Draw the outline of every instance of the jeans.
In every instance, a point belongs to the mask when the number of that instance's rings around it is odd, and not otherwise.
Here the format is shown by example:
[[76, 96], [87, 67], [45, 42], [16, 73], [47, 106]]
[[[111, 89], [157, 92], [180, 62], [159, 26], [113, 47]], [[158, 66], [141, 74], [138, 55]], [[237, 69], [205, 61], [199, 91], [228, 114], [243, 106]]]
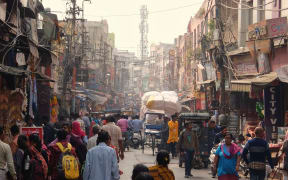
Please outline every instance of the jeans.
[[176, 142], [172, 142], [174, 143], [170, 143], [168, 144], [169, 148], [169, 152], [173, 155], [171, 156], [176, 157]]
[[264, 175], [262, 174], [250, 173], [250, 180], [264, 180], [265, 178], [265, 173]]
[[194, 150], [185, 150], [185, 175], [190, 175], [191, 173], [192, 166], [192, 162], [194, 157]]

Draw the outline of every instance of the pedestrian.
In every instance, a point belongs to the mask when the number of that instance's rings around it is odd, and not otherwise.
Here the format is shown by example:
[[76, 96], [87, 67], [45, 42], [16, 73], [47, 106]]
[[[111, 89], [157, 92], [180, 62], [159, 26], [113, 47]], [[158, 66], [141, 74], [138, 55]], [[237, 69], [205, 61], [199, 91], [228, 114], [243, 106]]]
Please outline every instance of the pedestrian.
[[284, 170], [288, 171], [288, 132], [287, 130], [285, 137], [284, 142], [282, 146], [280, 152], [281, 150], [281, 156], [280, 156], [283, 161], [284, 159]]
[[51, 122], [47, 116], [43, 116], [45, 117], [42, 117], [42, 119], [44, 123], [44, 129], [43, 127], [44, 135], [44, 144], [48, 146], [55, 138], [56, 133], [56, 129], [54, 128], [54, 124], [56, 123]]
[[12, 136], [12, 140], [10, 144], [10, 146], [13, 156], [17, 150], [18, 147], [17, 146], [18, 137], [20, 133], [20, 131], [19, 127], [15, 124], [16, 125], [11, 126], [10, 131]]
[[224, 140], [225, 137], [227, 132], [227, 127], [225, 126], [221, 126], [221, 132], [220, 132], [215, 135], [215, 139], [214, 144], [218, 144], [223, 140]]
[[17, 179], [16, 172], [14, 166], [13, 158], [11, 149], [9, 145], [3, 142], [3, 141], [6, 137], [5, 138], [4, 130], [2, 126], [0, 126], [0, 179], [3, 180], [7, 180], [7, 176], [6, 167], [8, 168], [8, 171], [11, 177], [15, 180]]
[[165, 116], [164, 118], [163, 125], [162, 123], [160, 134], [161, 132], [161, 145], [163, 150], [168, 150], [167, 143], [169, 135], [169, 128], [168, 124], [169, 120], [169, 117]]
[[100, 126], [96, 124], [95, 126], [94, 124], [92, 131], [93, 129], [93, 136], [89, 138], [87, 145], [87, 149], [89, 150], [97, 145], [97, 142], [98, 134], [100, 130]]
[[[245, 146], [242, 155], [243, 160], [248, 164], [250, 175], [250, 180], [264, 180], [266, 175], [266, 161], [267, 159], [272, 170], [274, 169], [274, 165], [272, 161], [271, 154], [270, 152], [268, 143], [264, 140], [265, 134], [264, 129], [260, 127], [257, 127], [254, 132], [256, 137], [248, 141]], [[249, 160], [247, 156], [249, 152]]]
[[141, 173], [148, 173], [149, 171], [148, 167], [143, 164], [138, 164], [134, 166], [131, 179], [134, 180], [136, 180], [136, 177]]
[[17, 176], [17, 180], [24, 180], [24, 170], [25, 170], [23, 166], [24, 166], [25, 161], [27, 161], [29, 155], [28, 152], [28, 140], [27, 136], [23, 135], [19, 135], [18, 138], [17, 143], [17, 147], [18, 147], [13, 157], [14, 161], [14, 165], [16, 172]]
[[135, 179], [136, 180], [154, 180], [153, 175], [152, 177], [149, 173], [143, 172], [139, 174]]
[[95, 125], [102, 126], [100, 115], [96, 113], [97, 114], [93, 114], [92, 116], [92, 120], [90, 124], [89, 137], [89, 138], [93, 136], [93, 130], [92, 130]]
[[132, 128], [134, 133], [140, 133], [141, 135], [141, 131], [143, 128], [143, 120], [140, 120], [138, 115], [135, 115], [135, 116], [131, 123]]
[[116, 154], [114, 149], [110, 147], [109, 146], [109, 133], [103, 130], [99, 133], [97, 141], [97, 146], [89, 150], [87, 154], [84, 172], [83, 176], [84, 180], [119, 180], [120, 178], [117, 160]]
[[[61, 125], [60, 129], [62, 129], [66, 131], [67, 132], [66, 141], [69, 142], [70, 142], [71, 134], [72, 126], [71, 128], [71, 123], [67, 121], [65, 121], [61, 123]], [[49, 144], [48, 147], [49, 149], [49, 146], [53, 146], [54, 145], [58, 142], [58, 138], [56, 136], [56, 139]]]
[[[34, 133], [29, 136], [29, 142], [30, 146], [29, 149], [31, 156], [31, 158], [29, 164], [30, 171], [29, 175], [30, 175], [29, 179], [45, 180], [47, 179], [48, 171], [48, 166], [46, 161], [43, 156], [41, 152], [42, 150], [41, 141], [38, 135]], [[26, 178], [28, 179], [27, 176]]]
[[169, 152], [172, 154], [172, 158], [176, 157], [176, 144], [178, 141], [178, 125], [177, 116], [175, 113], [172, 117], [172, 121], [171, 119], [168, 123], [169, 131], [169, 136], [167, 142], [169, 148]]
[[119, 126], [121, 130], [123, 139], [124, 139], [124, 142], [128, 137], [128, 119], [126, 119], [126, 116], [122, 115], [121, 117], [117, 122], [117, 126]]
[[194, 176], [191, 174], [192, 166], [192, 160], [194, 159], [194, 155], [195, 153], [198, 154], [199, 152], [199, 144], [196, 132], [192, 131], [192, 122], [189, 122], [185, 124], [185, 130], [181, 132], [179, 140], [178, 148], [179, 146], [181, 156], [185, 156], [185, 178], [190, 178]]
[[[68, 134], [67, 133], [65, 130], [62, 129], [57, 132], [57, 136], [58, 142], [52, 146], [49, 146], [50, 155], [49, 158], [49, 175], [51, 178], [51, 180], [64, 180], [67, 178], [63, 177], [63, 175], [59, 170], [59, 165], [61, 165], [61, 164], [60, 160], [64, 158], [63, 154], [64, 152], [67, 153], [69, 152], [72, 156], [76, 157], [75, 149], [72, 146], [67, 140], [66, 138]], [[78, 176], [79, 174], [79, 166], [78, 161], [70, 161], [69, 165], [71, 166], [70, 162], [71, 163], [78, 163], [76, 164], [77, 165], [73, 164], [73, 167], [78, 167]]]
[[121, 129], [116, 125], [115, 124], [115, 118], [112, 116], [107, 117], [107, 119], [108, 123], [102, 127], [102, 130], [107, 131], [109, 134], [111, 138], [111, 141], [112, 145], [116, 146], [117, 149], [119, 149], [120, 157], [123, 161], [124, 157], [123, 139]]
[[90, 120], [88, 116], [89, 115], [88, 112], [84, 112], [84, 114], [82, 118], [83, 122], [84, 122], [85, 130], [84, 130], [87, 136], [88, 134], [89, 136], [89, 131], [90, 125], [90, 123], [91, 125]]
[[150, 167], [149, 168], [149, 173], [154, 179], [155, 180], [175, 180], [175, 177], [173, 171], [168, 168], [169, 162], [170, 164], [170, 159], [169, 152], [165, 151], [166, 150], [162, 150], [158, 152], [157, 155], [156, 159], [157, 165]]
[[238, 180], [239, 177], [237, 172], [239, 169], [240, 162], [241, 158], [240, 149], [237, 144], [232, 143], [232, 141], [233, 137], [231, 133], [226, 133], [225, 139], [225, 143], [219, 145], [217, 150], [216, 151], [214, 160], [214, 164], [213, 169], [215, 175], [217, 171], [218, 179], [221, 180]]
[[74, 120], [78, 122], [79, 122], [81, 130], [85, 132], [85, 124], [83, 120], [82, 119], [79, 114], [75, 113], [77, 114], [74, 114]]
[[209, 153], [211, 151], [214, 145], [215, 138], [216, 134], [217, 134], [221, 131], [220, 126], [219, 128], [216, 124], [216, 116], [212, 116], [210, 120], [208, 122], [208, 147], [209, 145], [208, 149]]
[[75, 148], [77, 156], [80, 162], [81, 166], [84, 164], [86, 157], [87, 152], [87, 148], [84, 142], [84, 138], [86, 137], [85, 133], [80, 127], [80, 123], [76, 121], [75, 120], [72, 124], [72, 128], [70, 140], [71, 145]]

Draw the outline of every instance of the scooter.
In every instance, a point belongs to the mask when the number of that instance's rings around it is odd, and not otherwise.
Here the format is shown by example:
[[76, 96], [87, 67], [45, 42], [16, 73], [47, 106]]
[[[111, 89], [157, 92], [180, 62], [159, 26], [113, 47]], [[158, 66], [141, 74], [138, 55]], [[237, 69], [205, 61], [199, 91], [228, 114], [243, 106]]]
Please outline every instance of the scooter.
[[131, 147], [135, 149], [138, 149], [141, 144], [141, 138], [137, 137], [139, 136], [138, 134], [133, 132], [133, 130], [129, 129], [128, 129], [126, 137], [124, 137], [124, 149], [126, 149], [126, 147], [129, 151], [129, 147]]

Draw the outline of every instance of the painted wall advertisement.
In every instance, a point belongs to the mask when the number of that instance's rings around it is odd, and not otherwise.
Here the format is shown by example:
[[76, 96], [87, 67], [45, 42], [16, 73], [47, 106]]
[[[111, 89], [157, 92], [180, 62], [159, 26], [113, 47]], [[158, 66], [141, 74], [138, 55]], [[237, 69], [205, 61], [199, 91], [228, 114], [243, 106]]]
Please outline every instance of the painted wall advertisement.
[[282, 107], [281, 90], [281, 86], [271, 86], [264, 89], [264, 93], [265, 99], [264, 97], [265, 105], [265, 118], [266, 134], [266, 138], [268, 142], [271, 142], [276, 143], [278, 138], [278, 127], [284, 126], [283, 125], [283, 118]]

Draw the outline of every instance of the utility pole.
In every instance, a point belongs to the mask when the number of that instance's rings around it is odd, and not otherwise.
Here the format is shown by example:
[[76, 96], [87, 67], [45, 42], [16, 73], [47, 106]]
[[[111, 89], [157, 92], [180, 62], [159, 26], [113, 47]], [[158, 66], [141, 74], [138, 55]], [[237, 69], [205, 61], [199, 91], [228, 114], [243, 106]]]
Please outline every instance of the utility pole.
[[[76, 51], [76, 39], [75, 35], [76, 29], [76, 15], [78, 14], [79, 8], [77, 7], [76, 0], [71, 0], [71, 5], [68, 11], [67, 10], [67, 14], [69, 14], [73, 17], [71, 18], [67, 18], [66, 21], [69, 26], [69, 22], [71, 22], [71, 31], [70, 38], [68, 35], [68, 39], [67, 56], [67, 65], [65, 65], [64, 69], [63, 82], [63, 86], [62, 95], [63, 93], [62, 99], [62, 103], [65, 108], [67, 108], [67, 105], [65, 97], [66, 97], [67, 88], [67, 84], [70, 79], [69, 76], [71, 76], [68, 72], [66, 72], [69, 68], [66, 67], [72, 66], [72, 91], [76, 89], [76, 57], [75, 59]], [[72, 94], [72, 112], [75, 113], [75, 91]]]
[[218, 47], [218, 51], [216, 55], [216, 61], [220, 75], [220, 105], [219, 109], [220, 113], [225, 113], [226, 102], [225, 101], [225, 77], [226, 79], [225, 73], [224, 62], [225, 62], [227, 58], [226, 57], [224, 44], [223, 39], [223, 35], [222, 37], [223, 31], [222, 23], [221, 18], [222, 20], [221, 13], [221, 4], [220, 6], [221, 0], [217, 0], [215, 1], [216, 5], [216, 26], [219, 32], [218, 35], [219, 33], [218, 43], [219, 41]]

